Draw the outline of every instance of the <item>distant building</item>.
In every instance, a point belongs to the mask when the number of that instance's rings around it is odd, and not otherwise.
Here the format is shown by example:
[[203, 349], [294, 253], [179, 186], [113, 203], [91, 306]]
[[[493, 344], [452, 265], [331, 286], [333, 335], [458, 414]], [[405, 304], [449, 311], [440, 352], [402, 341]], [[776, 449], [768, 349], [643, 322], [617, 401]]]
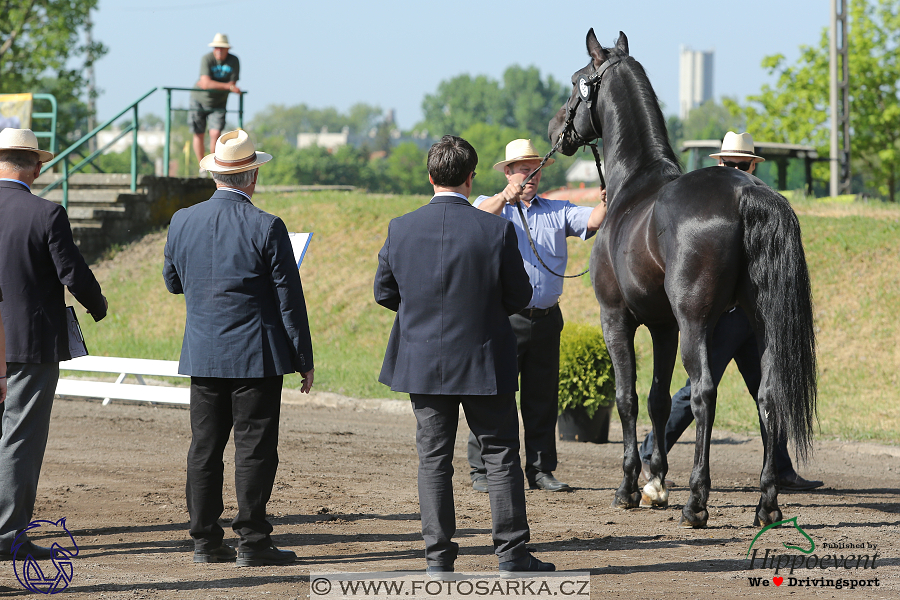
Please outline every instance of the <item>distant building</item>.
[[313, 146], [317, 146], [325, 149], [333, 153], [337, 148], [350, 143], [349, 127], [344, 127], [340, 133], [334, 133], [328, 132], [327, 128], [323, 128], [319, 133], [299, 133], [297, 137], [297, 148], [301, 149]]
[[682, 46], [680, 52], [679, 99], [679, 116], [682, 120], [686, 118], [689, 112], [694, 108], [713, 98], [713, 51], [694, 51], [689, 48]]
[[[161, 148], [165, 145], [165, 131], [161, 130], [138, 130], [138, 146], [149, 154], [153, 154], [157, 150]], [[130, 148], [133, 138], [133, 132], [128, 132], [102, 153], [123, 152]], [[97, 145], [101, 148], [105, 146], [122, 133], [120, 128], [111, 128], [100, 131], [97, 135]]]
[[594, 160], [578, 159], [570, 166], [566, 172], [566, 179], [567, 183], [582, 183], [599, 184], [600, 180], [595, 161]]
[[[377, 136], [377, 131], [374, 127], [365, 135], [358, 135], [350, 134], [348, 127], [344, 127], [340, 133], [333, 133], [324, 128], [318, 133], [298, 133], [297, 138], [297, 148], [300, 149], [315, 146], [323, 148], [329, 152], [333, 152], [342, 146], [349, 144], [357, 148], [370, 143]], [[403, 135], [400, 130], [393, 128], [390, 132], [391, 147], [407, 142], [415, 143], [420, 149], [428, 150], [437, 140], [429, 136], [427, 132], [414, 132], [409, 135]], [[388, 118], [393, 118], [391, 113]]]

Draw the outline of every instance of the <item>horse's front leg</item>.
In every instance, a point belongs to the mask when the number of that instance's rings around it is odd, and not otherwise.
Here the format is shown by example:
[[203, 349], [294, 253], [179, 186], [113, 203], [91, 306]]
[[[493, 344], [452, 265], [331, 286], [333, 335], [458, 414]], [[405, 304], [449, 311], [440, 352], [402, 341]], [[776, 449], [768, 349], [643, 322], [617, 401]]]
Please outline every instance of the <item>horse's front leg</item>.
[[638, 403], [636, 389], [636, 363], [634, 347], [634, 337], [637, 325], [626, 316], [624, 310], [620, 311], [605, 309], [603, 313], [603, 331], [606, 344], [614, 369], [616, 380], [616, 401], [618, 413], [622, 424], [624, 452], [623, 463], [624, 477], [615, 495], [612, 507], [625, 509], [639, 506], [641, 495], [637, 481], [641, 466], [636, 437], [636, 424], [638, 409]]
[[761, 361], [762, 375], [761, 383], [757, 395], [757, 401], [760, 418], [766, 427], [764, 463], [760, 478], [760, 485], [761, 497], [755, 513], [754, 526], [764, 527], [783, 519], [777, 500], [778, 492], [776, 484], [776, 470], [774, 458], [775, 454], [774, 449], [778, 439], [783, 433], [778, 430], [774, 404], [769, 383], [770, 363], [769, 353], [765, 352]]
[[654, 433], [654, 446], [650, 464], [651, 477], [642, 490], [641, 507], [668, 506], [669, 491], [665, 485], [665, 477], [668, 471], [667, 454], [665, 448], [665, 430], [671, 408], [670, 386], [678, 347], [678, 326], [674, 325], [670, 327], [650, 327], [653, 343], [653, 381], [648, 398], [648, 410]]

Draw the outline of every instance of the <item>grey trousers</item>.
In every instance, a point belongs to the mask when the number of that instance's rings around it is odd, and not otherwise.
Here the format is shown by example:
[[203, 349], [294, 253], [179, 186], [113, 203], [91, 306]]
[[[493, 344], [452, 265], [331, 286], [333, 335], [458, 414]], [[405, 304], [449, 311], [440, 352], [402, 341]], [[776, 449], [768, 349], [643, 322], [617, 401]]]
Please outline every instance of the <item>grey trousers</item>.
[[457, 556], [458, 546], [452, 539], [456, 531], [455, 511], [452, 486], [453, 467], [452, 463], [460, 403], [463, 407], [469, 427], [480, 443], [482, 457], [486, 466], [492, 521], [493, 550], [501, 562], [519, 559], [527, 554], [526, 544], [530, 538], [525, 506], [524, 483], [519, 456], [518, 420], [514, 394], [483, 396], [410, 394], [413, 410], [417, 421], [416, 442], [419, 459], [418, 486], [423, 537], [426, 545], [426, 561], [429, 566], [452, 566]]
[[39, 477], [48, 437], [52, 405], [59, 376], [59, 363], [7, 363], [8, 393], [5, 403], [0, 404], [0, 552], [8, 554], [17, 534], [26, 528], [32, 519]]

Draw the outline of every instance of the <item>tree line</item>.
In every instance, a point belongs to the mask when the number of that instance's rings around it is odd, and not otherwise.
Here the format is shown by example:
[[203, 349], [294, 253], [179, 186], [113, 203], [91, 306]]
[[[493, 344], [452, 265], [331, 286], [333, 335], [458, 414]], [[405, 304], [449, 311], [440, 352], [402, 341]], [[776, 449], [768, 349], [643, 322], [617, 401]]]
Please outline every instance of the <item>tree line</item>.
[[[278, 158], [261, 178], [262, 184], [350, 184], [378, 192], [405, 194], [431, 194], [426, 165], [427, 149], [410, 141], [394, 145], [392, 137], [399, 133], [390, 118], [378, 107], [358, 103], [342, 114], [333, 109], [315, 109], [302, 104], [292, 107], [273, 105], [258, 113], [247, 128], [267, 150], [277, 151]], [[435, 93], [426, 95], [422, 103], [424, 119], [405, 134], [417, 138], [438, 138], [444, 134], [459, 135], [472, 143], [479, 155], [478, 176], [474, 182], [473, 194], [494, 194], [507, 184], [505, 178], [490, 167], [505, 158], [505, 145], [515, 138], [530, 138], [539, 152], [549, 151], [546, 133], [548, 121], [568, 97], [569, 89], [551, 76], [544, 78], [537, 68], [514, 65], [506, 69], [501, 79], [463, 74], [440, 83]], [[293, 146], [299, 132], [340, 131], [346, 127], [349, 133], [367, 140], [357, 146], [343, 146], [332, 152], [316, 147], [298, 149]], [[544, 189], [565, 185], [565, 170], [575, 159], [560, 156], [558, 163], [543, 174]]]

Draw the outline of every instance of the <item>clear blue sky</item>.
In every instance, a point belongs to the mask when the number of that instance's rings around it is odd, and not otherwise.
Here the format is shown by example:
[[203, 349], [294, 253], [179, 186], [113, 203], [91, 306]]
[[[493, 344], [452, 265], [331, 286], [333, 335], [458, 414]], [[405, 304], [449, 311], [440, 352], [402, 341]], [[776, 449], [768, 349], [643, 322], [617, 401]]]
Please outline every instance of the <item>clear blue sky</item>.
[[[408, 129], [422, 118], [421, 103], [425, 94], [434, 92], [441, 81], [465, 72], [499, 78], [508, 65], [537, 66], [542, 74], [567, 83], [572, 73], [586, 64], [585, 34], [592, 26], [603, 45], [612, 45], [621, 29], [628, 36], [631, 55], [643, 64], [668, 115], [677, 113], [679, 46], [715, 51], [714, 95], [744, 98], [771, 80], [759, 65], [764, 56], [781, 52], [793, 63], [801, 45], [815, 45], [829, 22], [830, 0], [764, 0], [722, 3], [690, 0], [660, 2], [656, 0], [507, 2], [459, 0], [436, 2], [425, 0], [344, 1], [262, 0], [101, 0], [95, 15], [94, 37], [108, 46], [110, 52], [96, 64], [99, 118], [105, 120], [154, 86], [191, 86], [198, 78], [199, 61], [216, 32], [226, 33], [241, 64], [240, 87], [248, 91], [245, 108], [251, 116], [269, 104], [331, 106], [343, 111], [358, 101], [396, 110], [398, 125]], [[161, 115], [164, 107], [161, 94], [146, 110]], [[186, 92], [174, 103], [187, 106]]]

